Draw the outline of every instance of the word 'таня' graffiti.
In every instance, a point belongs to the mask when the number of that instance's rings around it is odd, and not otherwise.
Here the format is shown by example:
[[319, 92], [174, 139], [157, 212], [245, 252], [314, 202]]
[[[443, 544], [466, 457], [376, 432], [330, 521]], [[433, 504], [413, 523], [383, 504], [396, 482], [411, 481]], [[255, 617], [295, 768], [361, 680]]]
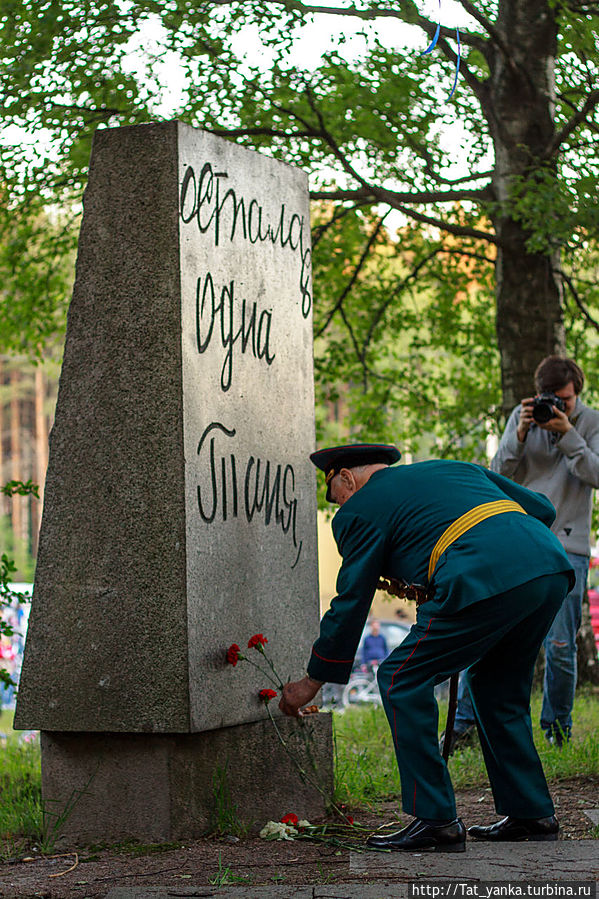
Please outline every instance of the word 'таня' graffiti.
[[209, 524], [218, 519], [222, 521], [243, 516], [250, 523], [256, 514], [262, 515], [265, 526], [278, 525], [284, 534], [289, 536], [297, 552], [292, 568], [298, 563], [303, 542], [297, 540], [297, 499], [295, 495], [295, 476], [293, 465], [281, 463], [277, 464], [251, 456], [241, 463], [234, 452], [222, 453], [217, 461], [215, 451], [215, 440], [221, 434], [228, 440], [235, 437], [236, 429], [229, 429], [219, 422], [212, 422], [205, 430], [200, 439], [197, 450], [202, 470], [208, 472], [208, 486], [197, 485], [198, 510], [203, 521]]

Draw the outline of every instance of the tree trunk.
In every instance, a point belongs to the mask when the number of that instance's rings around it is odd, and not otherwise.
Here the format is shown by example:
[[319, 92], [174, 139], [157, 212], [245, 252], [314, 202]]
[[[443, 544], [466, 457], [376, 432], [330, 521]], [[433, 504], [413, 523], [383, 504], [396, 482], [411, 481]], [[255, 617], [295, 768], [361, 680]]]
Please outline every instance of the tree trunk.
[[37, 365], [35, 373], [35, 482], [38, 486], [39, 500], [33, 500], [32, 507], [32, 554], [35, 558], [37, 554], [45, 480], [47, 465], [48, 439], [46, 416], [44, 407], [46, 390], [42, 366]]
[[[562, 283], [556, 272], [559, 267], [559, 253], [556, 249], [551, 255], [528, 252], [527, 244], [530, 234], [513, 216], [511, 205], [515, 191], [524, 190], [527, 183], [532, 185], [547, 168], [546, 151], [555, 137], [555, 55], [557, 51], [557, 29], [552, 0], [500, 0], [496, 27], [507, 53], [496, 50], [491, 62], [491, 74], [486, 112], [494, 144], [496, 161], [494, 179], [497, 209], [493, 222], [499, 241], [496, 265], [496, 329], [501, 361], [503, 412], [506, 417], [519, 400], [534, 393], [534, 371], [545, 355], [565, 353]], [[587, 610], [579, 638], [578, 664], [581, 682], [595, 679], [599, 674], [595, 644], [590, 627], [587, 599]]]
[[526, 246], [529, 234], [519, 222], [513, 219], [510, 207], [514, 191], [522, 181], [534, 181], [540, 170], [540, 159], [554, 136], [554, 61], [557, 44], [557, 28], [549, 0], [500, 0], [496, 28], [509, 52], [508, 57], [497, 49], [491, 65], [488, 117], [496, 155], [494, 187], [498, 204], [493, 223], [500, 242], [496, 264], [497, 336], [501, 359], [503, 409], [505, 416], [524, 397], [532, 394], [534, 370], [543, 357], [565, 350], [563, 324], [561, 283], [555, 272], [559, 257], [529, 252]]
[[[10, 374], [11, 393], [10, 406], [11, 413], [10, 417], [11, 473], [11, 479], [17, 481], [22, 480], [22, 460], [21, 437], [20, 406], [19, 386], [20, 382], [20, 374], [17, 369], [13, 369]], [[14, 495], [11, 501], [12, 530], [16, 539], [23, 539], [23, 532], [24, 522], [22, 496]]]
[[496, 268], [496, 326], [501, 362], [503, 413], [506, 417], [522, 398], [534, 395], [534, 371], [541, 360], [551, 354], [564, 354], [565, 348], [562, 314], [562, 298], [561, 287], [552, 272], [552, 260], [547, 256], [527, 254], [525, 250], [526, 235], [519, 226], [507, 219], [496, 224], [497, 231], [507, 244], [499, 250]]

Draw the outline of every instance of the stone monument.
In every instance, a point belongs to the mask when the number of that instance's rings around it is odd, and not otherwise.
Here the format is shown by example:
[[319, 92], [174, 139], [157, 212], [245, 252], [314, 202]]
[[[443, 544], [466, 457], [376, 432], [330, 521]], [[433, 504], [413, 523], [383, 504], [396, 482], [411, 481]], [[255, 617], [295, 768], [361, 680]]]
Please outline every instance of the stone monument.
[[[253, 633], [265, 634], [271, 659], [284, 679], [301, 677], [318, 624], [315, 480], [309, 457], [314, 441], [309, 205], [305, 173], [179, 122], [99, 130], [94, 139], [49, 463], [33, 603], [14, 727], [42, 730], [43, 801], [58, 814], [72, 805], [64, 830], [71, 839], [178, 839], [209, 829], [222, 792], [241, 821], [259, 825], [292, 809], [307, 818], [323, 812], [322, 793], [303, 779], [280, 743], [257, 692], [270, 685], [248, 662], [227, 666], [224, 652], [234, 642], [244, 649]], [[271, 707], [285, 740], [317, 759], [321, 785], [332, 786], [331, 717], [322, 713], [300, 723], [280, 716], [275, 702]]]

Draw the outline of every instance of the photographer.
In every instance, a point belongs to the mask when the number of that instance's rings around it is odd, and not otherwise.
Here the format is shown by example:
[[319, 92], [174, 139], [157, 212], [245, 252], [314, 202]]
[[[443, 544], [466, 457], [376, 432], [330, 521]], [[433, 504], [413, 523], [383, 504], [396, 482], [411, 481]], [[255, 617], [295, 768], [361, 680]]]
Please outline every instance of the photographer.
[[[490, 465], [492, 471], [505, 475], [521, 485], [545, 495], [556, 508], [557, 515], [552, 528], [565, 550], [576, 575], [576, 582], [558, 613], [544, 642], [546, 657], [541, 725], [549, 742], [560, 747], [571, 738], [572, 712], [577, 674], [576, 651], [576, 634], [580, 625], [582, 602], [589, 567], [592, 490], [599, 485], [599, 413], [583, 404], [579, 398], [584, 382], [583, 372], [573, 360], [550, 355], [542, 361], [535, 372], [536, 397], [525, 398], [513, 411], [508, 421], [497, 452]], [[456, 721], [462, 731], [468, 719], [474, 720], [467, 697], [460, 700]]]

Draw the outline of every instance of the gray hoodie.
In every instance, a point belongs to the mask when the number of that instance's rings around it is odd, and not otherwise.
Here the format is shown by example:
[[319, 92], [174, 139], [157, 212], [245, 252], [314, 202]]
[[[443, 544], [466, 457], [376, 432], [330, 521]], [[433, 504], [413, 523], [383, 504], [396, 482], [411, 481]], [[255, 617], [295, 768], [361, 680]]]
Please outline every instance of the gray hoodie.
[[496, 454], [489, 465], [491, 469], [530, 489], [544, 494], [556, 508], [557, 516], [551, 529], [556, 535], [567, 552], [589, 555], [593, 488], [599, 487], [599, 412], [586, 406], [577, 398], [574, 411], [570, 418], [573, 428], [562, 436], [545, 430], [533, 423], [523, 444], [518, 440], [517, 431], [521, 406], [517, 406], [510, 415]]

